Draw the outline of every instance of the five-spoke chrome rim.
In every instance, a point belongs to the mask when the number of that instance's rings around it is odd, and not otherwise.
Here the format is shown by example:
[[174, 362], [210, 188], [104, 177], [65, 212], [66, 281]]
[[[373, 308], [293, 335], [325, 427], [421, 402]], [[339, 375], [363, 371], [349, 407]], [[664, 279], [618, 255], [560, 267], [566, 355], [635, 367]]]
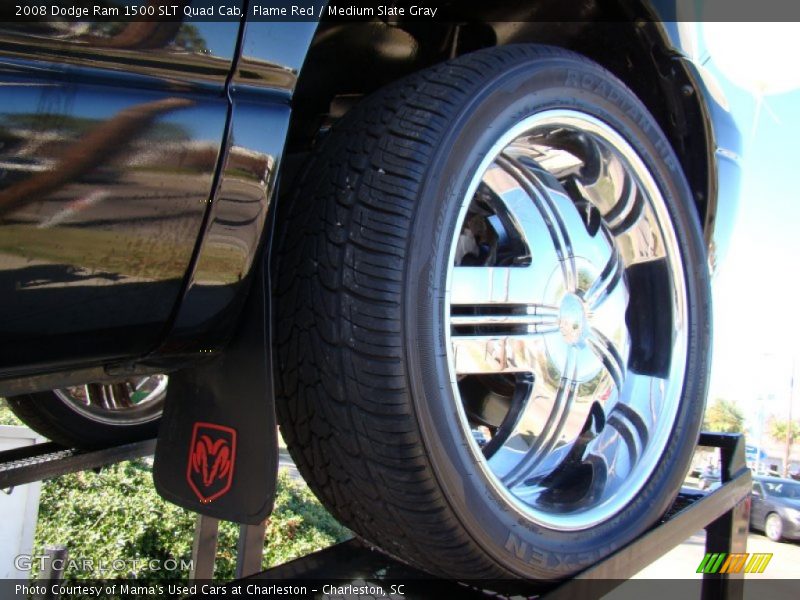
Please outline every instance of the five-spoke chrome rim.
[[664, 198], [640, 156], [616, 129], [591, 115], [571, 110], [549, 110], [527, 118], [505, 133], [485, 156], [464, 197], [451, 245], [445, 309], [448, 366], [460, 420], [477, 460], [494, 488], [521, 514], [543, 526], [568, 530], [585, 529], [611, 518], [632, 500], [657, 468], [677, 416], [686, 365], [687, 345], [686, 289], [679, 247]]
[[159, 418], [162, 412], [168, 380], [168, 375], [159, 374], [132, 378], [109, 384], [94, 383], [54, 390], [55, 394], [73, 410], [83, 416], [95, 422], [111, 425], [130, 426], [147, 423]]

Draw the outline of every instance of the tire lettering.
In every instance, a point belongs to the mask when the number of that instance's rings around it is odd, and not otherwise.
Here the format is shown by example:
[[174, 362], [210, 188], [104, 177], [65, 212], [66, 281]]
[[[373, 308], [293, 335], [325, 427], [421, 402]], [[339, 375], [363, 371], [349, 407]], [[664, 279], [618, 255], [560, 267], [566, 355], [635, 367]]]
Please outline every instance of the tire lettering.
[[514, 533], [510, 533], [505, 545], [505, 549], [521, 560], [525, 560], [527, 553], [528, 543], [521, 541]]
[[[627, 114], [633, 115], [638, 125], [646, 136], [651, 136], [651, 126], [644, 114], [634, 108], [630, 103], [605, 81], [587, 73], [580, 74], [574, 71], [567, 71], [565, 85], [588, 90], [605, 98], [610, 102], [616, 105]], [[657, 139], [655, 143], [658, 154], [671, 171], [676, 171], [679, 166], [671, 154], [669, 146], [662, 139]]]
[[567, 71], [567, 77], [565, 83], [565, 85], [576, 87], [580, 87], [580, 81], [578, 75], [575, 71]]
[[530, 547], [528, 543], [521, 540], [511, 531], [505, 544], [505, 549], [516, 558], [530, 564], [543, 564], [544, 560], [544, 555]]

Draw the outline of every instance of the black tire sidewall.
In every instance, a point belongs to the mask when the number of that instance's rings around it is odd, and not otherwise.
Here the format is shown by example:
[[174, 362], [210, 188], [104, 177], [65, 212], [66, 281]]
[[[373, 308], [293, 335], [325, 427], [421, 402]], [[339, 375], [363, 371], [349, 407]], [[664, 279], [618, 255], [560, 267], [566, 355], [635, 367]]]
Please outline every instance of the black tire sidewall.
[[93, 420], [77, 411], [53, 391], [8, 398], [9, 405], [18, 417], [32, 429], [51, 440], [67, 447], [92, 448], [105, 447], [157, 437], [160, 417], [141, 423], [133, 424], [111, 424]]
[[[706, 392], [710, 346], [710, 293], [703, 243], [691, 195], [676, 157], [654, 120], [630, 91], [606, 72], [584, 61], [563, 56], [522, 62], [491, 80], [462, 108], [442, 141], [427, 171], [410, 237], [405, 277], [404, 329], [408, 379], [423, 440], [438, 482], [465, 530], [483, 550], [511, 575], [532, 578], [549, 578], [569, 575], [601, 559], [640, 534], [669, 507], [683, 479], [696, 443]], [[462, 427], [449, 378], [446, 350], [444, 314], [445, 284], [451, 241], [467, 184], [490, 148], [503, 133], [528, 116], [549, 109], [572, 109], [593, 115], [619, 131], [644, 160], [665, 199], [679, 244], [684, 267], [688, 318], [687, 363], [683, 392], [673, 430], [658, 467], [633, 502], [610, 520], [581, 531], [559, 531], [539, 526], [516, 513], [489, 483], [470, 447], [472, 443]]]

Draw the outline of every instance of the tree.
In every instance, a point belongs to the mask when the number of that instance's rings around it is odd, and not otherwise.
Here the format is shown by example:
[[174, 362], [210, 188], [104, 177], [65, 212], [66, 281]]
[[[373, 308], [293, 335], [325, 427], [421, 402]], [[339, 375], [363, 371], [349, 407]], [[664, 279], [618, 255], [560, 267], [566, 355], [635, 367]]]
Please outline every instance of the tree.
[[791, 454], [791, 450], [794, 443], [800, 435], [800, 425], [797, 421], [781, 420], [773, 418], [769, 424], [769, 435], [776, 441], [784, 444], [783, 477], [789, 477], [789, 462]]
[[703, 430], [724, 433], [742, 433], [744, 430], [744, 416], [736, 403], [722, 398], [717, 398], [713, 402], [707, 409], [703, 423]]
[[786, 440], [787, 432], [791, 439], [794, 440], [800, 436], [800, 424], [796, 421], [791, 422], [784, 420], [772, 419], [769, 424], [769, 434], [775, 441], [782, 442]]

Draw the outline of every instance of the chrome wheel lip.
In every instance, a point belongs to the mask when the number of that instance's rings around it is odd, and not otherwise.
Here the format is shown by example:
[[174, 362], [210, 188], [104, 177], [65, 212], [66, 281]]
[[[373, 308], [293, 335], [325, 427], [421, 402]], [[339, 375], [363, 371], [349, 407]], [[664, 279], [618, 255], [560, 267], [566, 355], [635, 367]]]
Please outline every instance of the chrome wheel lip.
[[[102, 390], [102, 394], [114, 395], [114, 384], [93, 384], [52, 390], [56, 396], [63, 401], [66, 406], [83, 417], [98, 424], [114, 426], [135, 426], [150, 423], [159, 419], [162, 414], [168, 380], [168, 376], [160, 374], [121, 381], [117, 384], [127, 383], [135, 387], [141, 387], [145, 382], [150, 383], [155, 380], [153, 387], [144, 397], [131, 406], [114, 408], [106, 406], [101, 406], [96, 398], [91, 397], [97, 393], [90, 390], [90, 385]], [[80, 398], [83, 394], [89, 401]]]
[[[505, 132], [485, 155], [468, 186], [459, 211], [452, 237], [447, 266], [444, 300], [445, 349], [452, 391], [460, 423], [468, 440], [468, 446], [483, 474], [514, 511], [524, 518], [544, 527], [560, 530], [575, 531], [590, 528], [608, 520], [623, 510], [634, 499], [656, 470], [674, 426], [684, 385], [687, 364], [688, 340], [687, 292], [681, 252], [664, 197], [644, 161], [629, 142], [610, 124], [593, 115], [572, 109], [551, 109], [532, 114]], [[475, 440], [459, 391], [453, 347], [451, 304], [456, 253], [460, 232], [475, 194], [487, 170], [509, 144], [537, 128], [555, 126], [571, 127], [600, 138], [613, 149], [641, 189], [648, 207], [654, 212], [658, 228], [664, 244], [673, 287], [671, 291], [675, 321], [669, 376], [661, 382], [667, 403], [658, 421], [667, 420], [667, 424], [658, 426], [625, 488], [587, 511], [561, 514], [541, 511], [524, 502], [508, 489], [493, 471]]]

